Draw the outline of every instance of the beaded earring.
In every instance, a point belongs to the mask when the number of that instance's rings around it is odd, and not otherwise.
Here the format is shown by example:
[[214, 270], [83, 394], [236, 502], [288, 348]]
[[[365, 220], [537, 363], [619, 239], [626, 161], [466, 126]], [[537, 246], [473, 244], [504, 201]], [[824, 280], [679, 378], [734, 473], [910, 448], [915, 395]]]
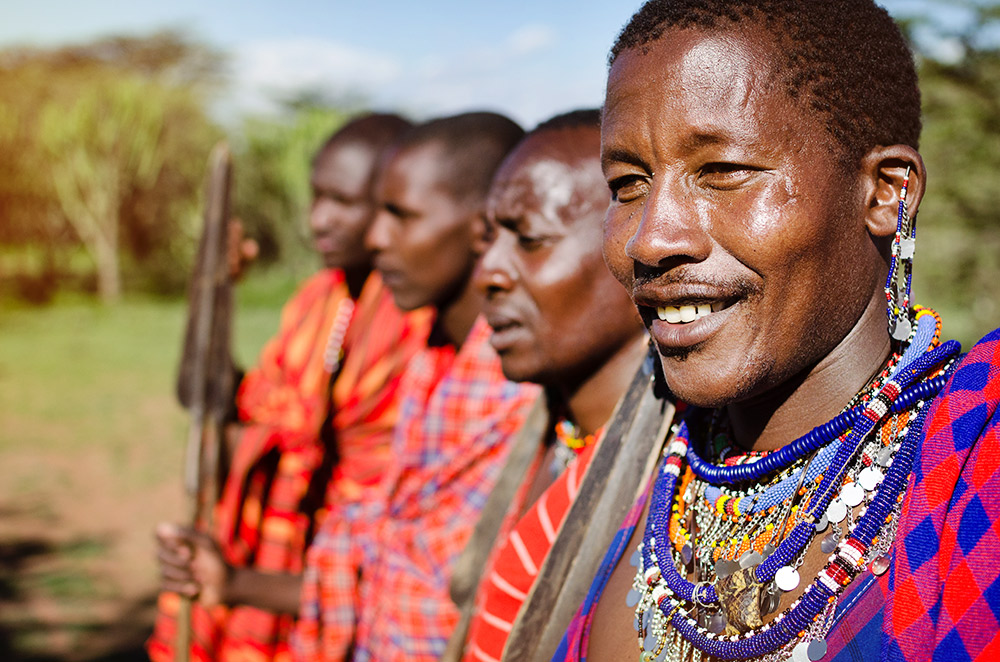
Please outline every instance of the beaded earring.
[[910, 218], [906, 197], [909, 183], [910, 167], [907, 167], [900, 193], [896, 232], [892, 243], [890, 265], [885, 288], [887, 304], [888, 329], [892, 338], [899, 341], [906, 341], [911, 334], [912, 326], [909, 315], [913, 259], [915, 248], [915, 216]]

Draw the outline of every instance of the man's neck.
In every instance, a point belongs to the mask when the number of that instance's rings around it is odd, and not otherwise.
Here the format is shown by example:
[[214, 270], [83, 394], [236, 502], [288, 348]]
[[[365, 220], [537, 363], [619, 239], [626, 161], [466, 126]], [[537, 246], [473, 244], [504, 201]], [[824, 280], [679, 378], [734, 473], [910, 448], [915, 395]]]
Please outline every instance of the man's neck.
[[569, 383], [553, 386], [553, 389], [563, 397], [569, 417], [580, 429], [583, 434], [593, 434], [610, 420], [618, 401], [625, 393], [635, 373], [639, 368], [648, 350], [648, 338], [645, 333], [640, 333], [624, 344], [595, 370], [582, 379], [575, 378]]
[[727, 409], [735, 440], [743, 448], [762, 451], [780, 448], [817, 426], [835, 417], [841, 410], [878, 372], [890, 354], [891, 346], [886, 327], [883, 299], [874, 296], [858, 322], [832, 351], [809, 370], [759, 398], [729, 405]]
[[449, 342], [460, 348], [471, 330], [479, 314], [483, 304], [483, 297], [469, 278], [462, 291], [450, 301], [438, 307], [437, 326]]
[[344, 270], [346, 284], [351, 298], [355, 300], [359, 298], [364, 285], [368, 278], [371, 272], [371, 265], [366, 265], [361, 267], [355, 267]]

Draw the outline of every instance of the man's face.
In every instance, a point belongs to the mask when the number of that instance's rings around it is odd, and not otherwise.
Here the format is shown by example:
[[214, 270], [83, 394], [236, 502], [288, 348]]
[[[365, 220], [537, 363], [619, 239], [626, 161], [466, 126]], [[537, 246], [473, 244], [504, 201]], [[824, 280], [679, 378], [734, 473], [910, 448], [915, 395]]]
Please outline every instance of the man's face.
[[374, 262], [397, 305], [405, 311], [428, 305], [442, 306], [451, 301], [467, 284], [476, 260], [473, 240], [476, 230], [473, 219], [478, 213], [462, 201], [442, 181], [449, 168], [443, 166], [448, 156], [438, 143], [424, 143], [403, 149], [390, 157], [376, 183], [377, 212], [366, 239], [366, 245], [375, 255]]
[[614, 196], [606, 217], [604, 251], [610, 269], [631, 294], [660, 351], [667, 381], [678, 397], [698, 405], [718, 406], [764, 394], [813, 366], [836, 346], [856, 323], [884, 277], [877, 247], [867, 232], [861, 173], [846, 173], [837, 164], [836, 144], [817, 118], [803, 109], [809, 102], [793, 102], [772, 73], [771, 53], [754, 31], [738, 35], [674, 29], [649, 45], [646, 55], [634, 48], [619, 55], [610, 72], [602, 128], [602, 166]]
[[494, 331], [491, 342], [500, 356], [505, 375], [512, 380], [556, 385], [586, 377], [637, 335], [641, 324], [627, 295], [605, 267], [601, 253], [602, 219], [610, 197], [599, 164], [600, 134], [596, 128], [543, 131], [524, 140], [504, 162], [493, 181], [486, 207], [486, 218], [492, 240], [479, 265], [475, 282], [486, 295], [484, 312]]
[[364, 246], [364, 236], [372, 217], [373, 208], [370, 193], [370, 180], [375, 161], [375, 152], [371, 147], [359, 142], [335, 143], [320, 154], [315, 163], [310, 181], [312, 189], [312, 203], [309, 216], [309, 225], [316, 249], [321, 254], [325, 267], [346, 269], [368, 265], [369, 255]]

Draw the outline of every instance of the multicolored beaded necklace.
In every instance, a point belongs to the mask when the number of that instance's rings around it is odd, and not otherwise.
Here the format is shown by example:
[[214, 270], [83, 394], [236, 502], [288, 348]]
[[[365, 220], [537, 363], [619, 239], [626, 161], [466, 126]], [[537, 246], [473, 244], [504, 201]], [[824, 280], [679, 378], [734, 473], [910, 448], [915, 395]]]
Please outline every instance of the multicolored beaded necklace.
[[582, 435], [580, 428], [566, 418], [560, 418], [555, 427], [556, 441], [553, 458], [550, 467], [550, 471], [554, 477], [560, 475], [568, 466], [584, 449], [593, 444], [602, 431], [600, 430], [593, 434]]
[[[907, 478], [915, 458], [918, 435], [928, 408], [923, 406], [942, 388], [959, 349], [957, 342], [940, 343], [940, 319], [929, 309], [918, 308], [906, 348], [838, 416], [777, 451], [749, 456], [724, 456], [720, 464], [703, 460], [695, 449], [708, 450], [709, 443], [691, 443], [691, 439], [713, 439], [711, 413], [690, 409], [666, 448], [652, 496], [644, 537], [631, 559], [637, 571], [626, 602], [635, 609], [635, 623], [644, 662], [717, 659], [818, 660], [826, 653], [825, 641], [840, 594], [866, 566], [878, 575], [885, 572]], [[798, 570], [813, 539], [829, 529], [819, 546], [829, 561], [792, 605], [765, 624], [762, 618], [777, 611], [781, 596], [796, 589], [801, 581]], [[726, 443], [725, 435], [716, 435], [717, 446]]]

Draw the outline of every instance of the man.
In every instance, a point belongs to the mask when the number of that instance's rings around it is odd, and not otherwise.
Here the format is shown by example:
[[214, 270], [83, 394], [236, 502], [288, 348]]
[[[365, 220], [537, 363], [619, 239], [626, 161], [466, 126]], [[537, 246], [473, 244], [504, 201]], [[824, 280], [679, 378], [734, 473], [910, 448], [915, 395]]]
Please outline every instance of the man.
[[1000, 540], [993, 531], [999, 512], [1000, 332], [992, 333], [959, 362], [955, 343], [939, 344], [940, 326], [931, 310], [910, 307], [909, 276], [914, 250], [913, 220], [925, 189], [926, 171], [919, 155], [920, 105], [912, 57], [891, 18], [869, 0], [820, 3], [789, 0], [653, 0], [632, 17], [613, 48], [602, 127], [602, 166], [614, 198], [607, 212], [604, 250], [608, 266], [630, 293], [658, 348], [666, 384], [690, 405], [664, 450], [647, 495], [640, 498], [612, 545], [555, 659], [733, 659], [856, 660], [993, 659], [1000, 650], [997, 619]]
[[647, 352], [648, 339], [626, 293], [604, 265], [602, 251], [602, 220], [610, 198], [600, 167], [600, 114], [596, 109], [558, 115], [531, 131], [505, 160], [493, 181], [486, 207], [491, 242], [480, 263], [476, 281], [486, 297], [484, 313], [494, 331], [490, 342], [499, 354], [505, 375], [512, 380], [538, 383], [546, 388], [549, 412], [547, 430], [533, 439], [533, 458], [527, 470], [515, 468], [520, 483], [491, 552], [488, 567], [475, 569], [482, 578], [467, 641], [463, 660], [488, 662], [500, 658], [511, 626], [538, 573], [577, 493], [604, 427]]
[[308, 221], [325, 268], [307, 281], [285, 307], [279, 332], [263, 350], [257, 365], [242, 379], [236, 399], [242, 426], [221, 500], [215, 510], [216, 523], [211, 537], [162, 524], [158, 530], [163, 587], [161, 615], [148, 649], [153, 660], [172, 659], [175, 639], [176, 591], [199, 599], [193, 614], [192, 656], [196, 659], [268, 660], [287, 656], [287, 637], [296, 613], [305, 550], [328, 508], [366, 501], [387, 464], [389, 436], [396, 419], [398, 386], [406, 362], [426, 340], [426, 314], [402, 315], [371, 268], [371, 257], [362, 243], [372, 216], [371, 188], [377, 160], [385, 146], [410, 125], [395, 115], [369, 115], [349, 122], [320, 148], [314, 160], [312, 176], [313, 202]]
[[490, 327], [478, 317], [482, 299], [471, 278], [482, 233], [483, 204], [495, 169], [524, 132], [511, 121], [493, 113], [468, 113], [418, 125], [395, 144], [376, 184], [379, 211], [366, 239], [378, 269], [398, 305], [405, 310], [433, 305], [437, 315], [427, 348], [414, 358], [406, 373], [400, 419], [392, 443], [392, 465], [383, 484], [383, 499], [378, 517], [330, 517], [310, 552], [295, 652], [303, 659], [342, 660], [353, 642], [355, 660], [437, 660], [458, 618], [447, 591], [452, 563], [464, 545], [505, 457], [508, 438], [519, 426], [536, 391], [504, 379], [497, 356], [488, 343]]

